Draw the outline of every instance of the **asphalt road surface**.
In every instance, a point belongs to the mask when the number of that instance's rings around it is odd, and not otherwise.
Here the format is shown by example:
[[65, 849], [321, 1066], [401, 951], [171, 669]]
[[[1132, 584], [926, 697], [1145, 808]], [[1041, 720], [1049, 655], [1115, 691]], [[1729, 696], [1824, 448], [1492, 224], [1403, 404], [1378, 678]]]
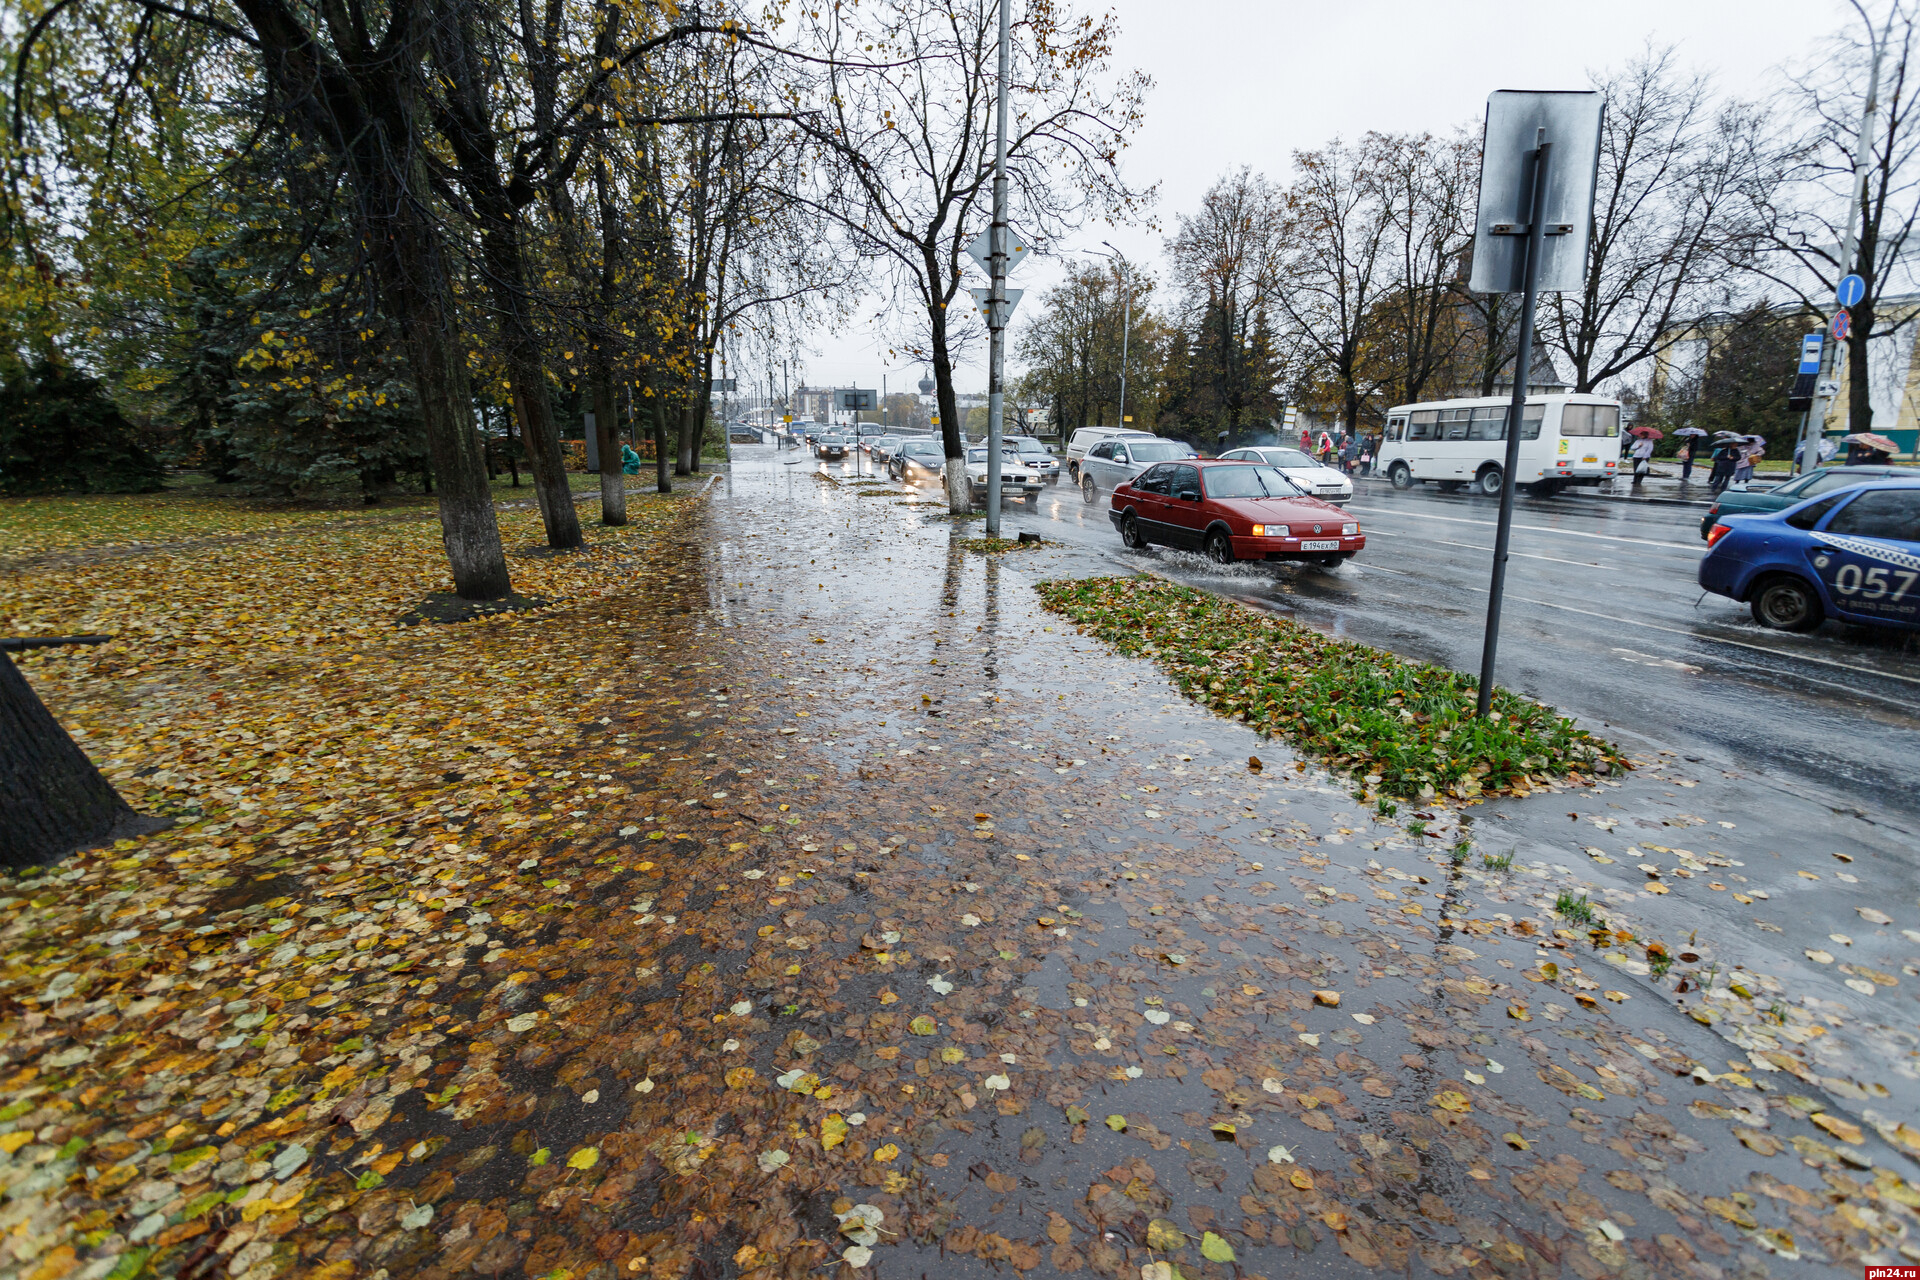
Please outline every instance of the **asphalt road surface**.
[[[1878, 814], [1920, 814], [1920, 641], [1899, 633], [1878, 633], [1830, 622], [1808, 636], [1763, 630], [1736, 602], [1702, 594], [1694, 576], [1705, 546], [1697, 534], [1702, 508], [1567, 497], [1540, 500], [1518, 497], [1498, 668], [1499, 681], [1586, 720], [1728, 766], [1768, 773], [1782, 785]], [[1368, 537], [1367, 549], [1339, 570], [1273, 565], [1215, 566], [1200, 556], [1158, 549], [1150, 554], [1160, 572], [1343, 636], [1468, 672], [1479, 670], [1497, 501], [1418, 488], [1404, 493], [1363, 481], [1350, 506]], [[1089, 507], [1065, 480], [1032, 506], [1010, 502], [1005, 523], [1134, 568], [1143, 558], [1124, 551], [1106, 516], [1106, 499]]]

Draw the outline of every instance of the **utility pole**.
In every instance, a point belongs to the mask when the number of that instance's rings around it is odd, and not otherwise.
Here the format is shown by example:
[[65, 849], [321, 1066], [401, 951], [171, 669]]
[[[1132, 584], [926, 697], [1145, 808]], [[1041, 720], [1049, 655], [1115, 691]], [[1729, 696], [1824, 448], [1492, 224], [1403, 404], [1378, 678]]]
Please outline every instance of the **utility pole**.
[[[1868, 88], [1853, 158], [1853, 171], [1840, 257], [1835, 267], [1841, 279], [1854, 272], [1857, 246], [1856, 222], [1864, 218], [1862, 205], [1871, 152], [1872, 133], [1886, 36], [1890, 31], [1893, 14], [1889, 13], [1886, 32], [1876, 35], [1871, 20], [1858, 0], [1851, 1], [1865, 24], [1873, 50]], [[1825, 415], [1831, 397], [1827, 390], [1836, 385], [1842, 342], [1838, 333], [1823, 346], [1822, 363], [1813, 401], [1803, 421], [1800, 437], [1800, 461], [1795, 473], [1803, 473], [1819, 467], [1819, 443], [1824, 434]], [[1857, 376], [1866, 377], [1864, 368]]]
[[1110, 242], [1102, 241], [1108, 248], [1113, 250], [1120, 269], [1118, 273], [1123, 291], [1123, 345], [1119, 384], [1119, 426], [1125, 428], [1128, 421], [1125, 410], [1129, 357], [1131, 282], [1130, 275], [1126, 272], [1124, 256]]
[[1003, 435], [1005, 334], [1007, 320], [1006, 285], [1008, 267], [1007, 186], [1006, 167], [1010, 49], [1010, 0], [999, 0], [997, 119], [990, 257], [991, 285], [989, 308], [990, 345], [986, 536], [999, 537], [1001, 502], [1001, 444]]

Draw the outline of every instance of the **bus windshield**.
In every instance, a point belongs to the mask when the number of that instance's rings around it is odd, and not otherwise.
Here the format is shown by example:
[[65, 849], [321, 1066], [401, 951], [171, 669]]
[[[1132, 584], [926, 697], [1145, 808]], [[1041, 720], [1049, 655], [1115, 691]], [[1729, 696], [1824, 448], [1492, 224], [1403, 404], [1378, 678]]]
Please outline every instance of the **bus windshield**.
[[1619, 406], [1612, 405], [1567, 404], [1563, 409], [1560, 434], [1566, 437], [1613, 437], [1619, 434]]

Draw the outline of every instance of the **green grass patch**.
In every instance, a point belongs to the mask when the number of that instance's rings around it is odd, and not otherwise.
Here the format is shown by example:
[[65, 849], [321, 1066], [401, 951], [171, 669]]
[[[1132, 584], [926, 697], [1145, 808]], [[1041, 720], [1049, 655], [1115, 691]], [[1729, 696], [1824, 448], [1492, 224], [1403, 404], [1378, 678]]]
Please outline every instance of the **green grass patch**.
[[1510, 850], [1504, 853], [1496, 855], [1490, 854], [1482, 854], [1482, 867], [1488, 870], [1499, 871], [1506, 871], [1511, 869], [1514, 861], [1514, 852]]
[[1477, 680], [1434, 665], [1411, 662], [1367, 646], [1336, 639], [1212, 595], [1147, 577], [1047, 582], [1038, 585], [1045, 605], [1127, 655], [1151, 657], [1189, 697], [1365, 779], [1378, 794], [1425, 799], [1440, 793], [1464, 800], [1495, 793], [1524, 794], [1549, 781], [1622, 771], [1630, 767], [1615, 745], [1593, 736], [1553, 710], [1501, 688], [1495, 691], [1491, 718], [1476, 716]]
[[1570, 892], [1562, 891], [1557, 897], [1554, 906], [1554, 911], [1568, 920], [1584, 924], [1593, 924], [1597, 918], [1587, 895], [1583, 894], [1576, 898]]

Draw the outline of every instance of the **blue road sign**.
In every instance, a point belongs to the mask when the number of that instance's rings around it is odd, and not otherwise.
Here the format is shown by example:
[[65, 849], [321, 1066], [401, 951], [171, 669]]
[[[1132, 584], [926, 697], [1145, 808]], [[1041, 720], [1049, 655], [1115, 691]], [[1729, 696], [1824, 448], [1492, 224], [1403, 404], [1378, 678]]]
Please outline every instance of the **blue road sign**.
[[1864, 279], [1857, 274], [1849, 274], [1839, 281], [1836, 290], [1836, 301], [1840, 307], [1849, 308], [1855, 305], [1864, 297], [1865, 287]]
[[1824, 338], [1821, 333], [1804, 335], [1798, 372], [1802, 374], [1818, 374]]

